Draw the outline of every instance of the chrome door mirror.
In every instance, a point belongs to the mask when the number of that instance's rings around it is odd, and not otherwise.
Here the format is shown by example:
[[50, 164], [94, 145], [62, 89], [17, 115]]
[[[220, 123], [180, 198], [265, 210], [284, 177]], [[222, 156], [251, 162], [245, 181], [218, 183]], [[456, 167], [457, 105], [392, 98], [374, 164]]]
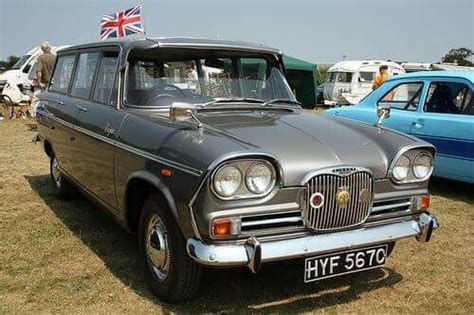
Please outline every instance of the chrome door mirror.
[[189, 119], [193, 119], [197, 124], [198, 128], [202, 128], [202, 123], [198, 120], [196, 116], [197, 110], [196, 106], [193, 104], [181, 102], [173, 102], [170, 108], [170, 120], [173, 121], [184, 121]]
[[381, 127], [384, 120], [390, 117], [390, 103], [386, 102], [379, 102], [377, 105], [377, 117], [379, 118], [377, 122], [376, 121], [375, 126], [380, 128]]

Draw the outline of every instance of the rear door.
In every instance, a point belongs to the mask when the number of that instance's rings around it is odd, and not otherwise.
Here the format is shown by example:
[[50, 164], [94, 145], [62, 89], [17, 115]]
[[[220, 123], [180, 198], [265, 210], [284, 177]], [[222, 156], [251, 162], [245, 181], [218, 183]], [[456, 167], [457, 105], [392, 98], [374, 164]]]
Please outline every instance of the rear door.
[[[119, 52], [118, 48], [105, 48], [99, 51], [84, 52], [79, 57], [78, 67], [71, 90], [71, 95], [77, 97], [77, 123], [76, 128], [80, 136], [77, 140], [77, 151], [75, 171], [81, 183], [94, 194], [111, 207], [117, 207], [117, 200], [115, 192], [115, 184], [114, 171], [116, 134], [125, 115], [122, 111], [117, 110], [117, 80], [118, 58]], [[81, 67], [85, 71], [81, 72]]]
[[467, 180], [474, 181], [474, 128], [473, 87], [471, 82], [460, 79], [450, 78], [432, 80], [429, 83], [429, 87], [424, 105], [420, 107], [419, 115], [414, 118], [410, 128], [410, 133], [433, 144], [437, 149], [437, 156], [435, 166], [435, 175], [460, 180]]
[[74, 127], [74, 123], [77, 115], [77, 111], [68, 94], [76, 60], [77, 54], [73, 53], [59, 56], [57, 60], [51, 82], [48, 91], [50, 92], [45, 95], [44, 101], [47, 102], [48, 114], [52, 116], [50, 131], [53, 150], [59, 162], [61, 169], [69, 175], [73, 177], [74, 141], [76, 134]]

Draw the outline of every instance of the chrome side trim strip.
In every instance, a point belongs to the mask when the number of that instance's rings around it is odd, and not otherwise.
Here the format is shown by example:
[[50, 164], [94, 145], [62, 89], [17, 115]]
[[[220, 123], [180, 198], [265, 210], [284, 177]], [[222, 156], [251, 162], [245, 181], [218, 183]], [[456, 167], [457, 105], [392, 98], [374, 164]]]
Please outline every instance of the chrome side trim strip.
[[116, 140], [113, 140], [105, 136], [95, 133], [76, 125], [67, 122], [51, 114], [44, 111], [38, 111], [38, 113], [79, 132], [96, 139], [107, 143], [111, 145], [132, 153], [154, 161], [160, 163], [164, 164], [195, 176], [202, 176], [202, 171], [161, 157], [156, 156], [150, 153], [133, 147]]

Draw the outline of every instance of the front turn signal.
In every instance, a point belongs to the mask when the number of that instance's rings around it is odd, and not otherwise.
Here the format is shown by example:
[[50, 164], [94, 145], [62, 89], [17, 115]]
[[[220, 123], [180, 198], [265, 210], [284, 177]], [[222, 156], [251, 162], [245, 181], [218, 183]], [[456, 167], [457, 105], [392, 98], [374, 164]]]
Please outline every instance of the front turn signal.
[[422, 196], [420, 202], [420, 207], [421, 209], [425, 210], [429, 209], [430, 203], [430, 196], [428, 195], [426, 196]]

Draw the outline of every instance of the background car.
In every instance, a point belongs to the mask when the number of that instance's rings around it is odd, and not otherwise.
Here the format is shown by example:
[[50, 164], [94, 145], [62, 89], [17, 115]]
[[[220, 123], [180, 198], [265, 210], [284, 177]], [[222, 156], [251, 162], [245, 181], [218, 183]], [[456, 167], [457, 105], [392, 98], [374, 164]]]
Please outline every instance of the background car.
[[383, 124], [388, 127], [411, 134], [435, 145], [437, 152], [434, 175], [450, 179], [474, 183], [474, 110], [473, 91], [474, 73], [457, 71], [434, 71], [430, 72], [420, 72], [397, 76], [385, 82], [381, 87], [370, 94], [358, 104], [353, 106], [327, 110], [325, 114], [350, 118], [374, 124], [377, 120], [376, 109], [377, 105], [388, 105], [391, 109], [391, 115]]

